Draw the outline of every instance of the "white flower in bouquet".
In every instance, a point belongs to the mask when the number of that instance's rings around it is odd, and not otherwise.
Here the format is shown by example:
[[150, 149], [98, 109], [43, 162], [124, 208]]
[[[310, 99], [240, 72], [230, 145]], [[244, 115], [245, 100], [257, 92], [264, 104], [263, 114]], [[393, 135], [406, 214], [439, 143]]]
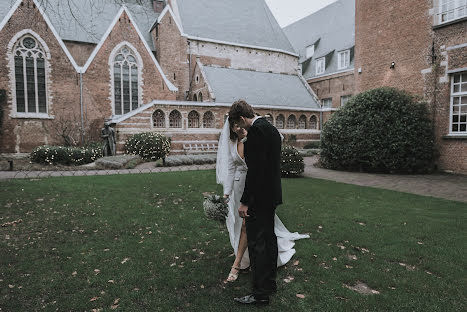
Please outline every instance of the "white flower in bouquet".
[[225, 222], [228, 212], [228, 206], [224, 198], [218, 195], [207, 195], [204, 200], [203, 205], [204, 211], [206, 216], [210, 219], [221, 222]]

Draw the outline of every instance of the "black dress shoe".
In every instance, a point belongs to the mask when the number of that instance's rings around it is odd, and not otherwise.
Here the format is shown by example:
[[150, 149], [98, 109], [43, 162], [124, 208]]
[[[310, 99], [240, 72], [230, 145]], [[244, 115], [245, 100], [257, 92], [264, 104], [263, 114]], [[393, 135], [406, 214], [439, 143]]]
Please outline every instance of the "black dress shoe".
[[244, 304], [253, 304], [268, 305], [269, 303], [269, 298], [265, 297], [266, 298], [257, 298], [253, 295], [247, 295], [247, 296], [236, 298], [234, 298], [235, 301]]

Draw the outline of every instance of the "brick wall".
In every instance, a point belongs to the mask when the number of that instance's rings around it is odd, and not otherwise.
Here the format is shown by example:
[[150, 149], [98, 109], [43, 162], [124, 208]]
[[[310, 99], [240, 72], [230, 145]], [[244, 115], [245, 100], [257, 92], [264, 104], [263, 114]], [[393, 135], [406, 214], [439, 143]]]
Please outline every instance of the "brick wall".
[[340, 73], [328, 76], [321, 78], [309, 79], [307, 82], [318, 97], [320, 101], [327, 98], [332, 98], [332, 108], [339, 108], [341, 105], [341, 96], [355, 95], [355, 85], [354, 72], [352, 71], [350, 72]]
[[[437, 148], [439, 152], [438, 167], [442, 170], [452, 171], [467, 174], [467, 139], [449, 136], [450, 100], [450, 76], [446, 70], [467, 67], [467, 55], [465, 47], [449, 51], [449, 47], [467, 43], [467, 20], [440, 27], [433, 27], [434, 15], [433, 0], [415, 0], [410, 2], [399, 0], [356, 0], [356, 17], [355, 86], [356, 93], [382, 86], [390, 86], [405, 90], [415, 95], [423, 97], [427, 104], [434, 121], [434, 128]], [[396, 63], [394, 69], [389, 68], [392, 61]], [[360, 67], [362, 72], [358, 73]]]

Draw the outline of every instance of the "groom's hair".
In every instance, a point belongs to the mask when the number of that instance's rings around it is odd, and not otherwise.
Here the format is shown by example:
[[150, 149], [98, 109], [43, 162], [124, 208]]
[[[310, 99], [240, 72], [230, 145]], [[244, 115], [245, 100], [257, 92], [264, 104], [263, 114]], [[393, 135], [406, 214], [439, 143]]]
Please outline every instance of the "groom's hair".
[[240, 117], [250, 118], [254, 118], [255, 117], [255, 113], [252, 107], [244, 100], [236, 100], [232, 105], [228, 114], [229, 114], [229, 121], [238, 122], [240, 119]]

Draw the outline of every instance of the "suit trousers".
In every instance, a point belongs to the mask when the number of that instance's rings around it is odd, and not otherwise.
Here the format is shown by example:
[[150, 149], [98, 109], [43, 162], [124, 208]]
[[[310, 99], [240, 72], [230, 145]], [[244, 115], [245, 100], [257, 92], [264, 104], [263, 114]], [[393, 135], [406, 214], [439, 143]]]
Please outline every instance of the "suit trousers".
[[274, 231], [274, 225], [275, 207], [272, 205], [268, 207], [261, 207], [257, 206], [249, 207], [248, 211], [249, 217], [246, 218], [246, 228], [250, 261], [250, 266], [252, 273], [252, 282], [253, 294], [258, 298], [264, 298], [275, 292], [277, 288], [276, 284], [277, 264], [278, 251], [277, 238]]

